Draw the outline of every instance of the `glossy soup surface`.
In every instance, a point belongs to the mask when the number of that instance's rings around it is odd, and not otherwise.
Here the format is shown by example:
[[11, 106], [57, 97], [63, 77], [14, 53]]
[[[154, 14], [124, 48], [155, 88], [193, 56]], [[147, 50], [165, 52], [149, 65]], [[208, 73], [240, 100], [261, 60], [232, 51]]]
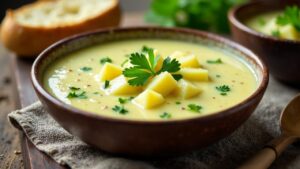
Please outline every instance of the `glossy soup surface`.
[[[181, 119], [196, 117], [210, 114], [230, 107], [242, 101], [252, 94], [257, 87], [257, 79], [247, 64], [242, 61], [238, 57], [217, 48], [184, 42], [165, 40], [148, 40], [130, 40], [114, 42], [98, 45], [83, 49], [60, 58], [54, 61], [46, 70], [44, 76], [44, 87], [54, 96], [65, 103], [89, 112], [105, 116], [138, 120], [158, 120]], [[136, 105], [129, 101], [123, 105], [128, 112], [125, 114], [118, 113], [112, 110], [113, 106], [120, 105], [119, 98], [126, 99], [130, 97], [134, 97], [137, 95], [125, 96], [116, 96], [106, 95], [101, 89], [102, 82], [99, 81], [99, 73], [103, 65], [100, 60], [107, 57], [111, 58], [113, 64], [121, 65], [124, 61], [128, 59], [128, 54], [141, 50], [144, 45], [157, 49], [161, 56], [168, 56], [175, 51], [179, 51], [194, 53], [203, 68], [208, 70], [209, 77], [209, 81], [190, 82], [203, 91], [197, 96], [189, 99], [182, 99], [176, 96], [170, 95], [166, 97], [165, 104], [152, 109], [144, 109]], [[79, 88], [85, 92], [86, 98], [67, 98], [71, 86]], [[222, 85], [226, 85], [230, 87], [230, 91], [224, 95], [215, 88]], [[191, 104], [197, 105], [202, 107], [199, 112], [191, 111], [188, 105]], [[216, 60], [221, 59], [223, 63], [217, 64], [208, 63], [207, 60]], [[83, 71], [82, 67], [88, 67], [89, 71]], [[166, 119], [164, 113], [170, 114]]]

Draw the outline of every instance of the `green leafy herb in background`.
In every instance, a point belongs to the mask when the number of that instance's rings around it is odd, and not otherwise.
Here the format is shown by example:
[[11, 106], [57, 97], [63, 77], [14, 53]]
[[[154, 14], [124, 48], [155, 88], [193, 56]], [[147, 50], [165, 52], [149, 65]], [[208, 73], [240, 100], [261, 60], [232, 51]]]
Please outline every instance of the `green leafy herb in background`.
[[172, 27], [174, 26], [194, 28], [195, 29], [208, 30], [221, 33], [229, 33], [229, 26], [227, 18], [227, 13], [229, 9], [233, 6], [249, 1], [247, 0], [153, 0], [151, 4], [150, 8], [145, 17], [146, 21], [164, 26]]
[[280, 31], [279, 30], [275, 30], [271, 32], [272, 36], [276, 37], [280, 37]]
[[300, 11], [299, 7], [295, 6], [288, 6], [287, 8], [286, 6], [284, 13], [281, 15], [277, 17], [276, 22], [279, 25], [284, 26], [290, 24], [295, 27], [299, 32], [300, 30]]

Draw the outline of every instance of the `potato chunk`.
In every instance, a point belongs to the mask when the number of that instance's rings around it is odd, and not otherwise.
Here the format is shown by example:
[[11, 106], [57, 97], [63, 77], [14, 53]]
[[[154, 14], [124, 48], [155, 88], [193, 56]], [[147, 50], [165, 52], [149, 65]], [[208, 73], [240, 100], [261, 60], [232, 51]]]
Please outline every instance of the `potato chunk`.
[[110, 84], [108, 88], [104, 90], [107, 95], [127, 95], [139, 93], [142, 89], [141, 87], [137, 87], [129, 85], [126, 78], [122, 75], [119, 76], [111, 81], [110, 80]]
[[133, 98], [133, 103], [134, 103], [142, 108], [146, 109], [150, 109], [151, 108], [156, 107], [164, 103], [165, 101], [165, 100], [161, 94], [152, 90], [148, 89], [146, 90], [140, 94], [134, 99]]
[[180, 74], [182, 75], [184, 79], [194, 81], [208, 81], [209, 77], [208, 79], [208, 70], [203, 69], [199, 68], [183, 68], [179, 71], [179, 75]]
[[146, 88], [149, 89], [153, 90], [163, 95], [163, 96], [167, 96], [171, 92], [177, 87], [177, 82], [170, 73], [166, 72], [163, 72], [152, 79], [152, 81], [148, 84]]
[[100, 72], [99, 77], [101, 81], [110, 80], [111, 80], [122, 74], [122, 68], [116, 65], [109, 63], [105, 63], [105, 64], [102, 68]]
[[201, 93], [201, 89], [189, 82], [185, 80], [181, 79], [178, 83], [178, 88], [176, 90], [175, 94], [178, 95], [184, 99], [186, 99], [194, 97], [200, 94]]
[[184, 56], [178, 59], [179, 63], [180, 61], [181, 67], [182, 68], [187, 68], [185, 67], [195, 68], [199, 68], [200, 66], [200, 64], [197, 58], [194, 54], [192, 54], [190, 55]]
[[282, 38], [290, 39], [294, 40], [297, 40], [300, 35], [297, 30], [296, 30], [294, 26], [290, 25], [286, 25], [288, 26], [281, 27], [279, 30], [280, 34], [278, 35]]

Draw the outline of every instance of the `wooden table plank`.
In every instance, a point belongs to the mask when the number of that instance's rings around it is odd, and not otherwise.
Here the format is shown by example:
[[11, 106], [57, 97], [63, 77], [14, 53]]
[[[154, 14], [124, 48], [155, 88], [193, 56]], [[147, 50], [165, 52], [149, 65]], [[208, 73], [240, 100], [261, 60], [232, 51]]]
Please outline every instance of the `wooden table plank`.
[[[11, 53], [11, 61], [17, 86], [18, 97], [20, 101], [19, 108], [28, 106], [38, 100], [31, 83], [30, 72], [33, 61], [32, 59], [24, 59], [18, 58]], [[26, 169], [66, 169], [66, 167], [62, 166], [57, 163], [47, 155], [39, 151], [27, 138], [23, 133], [21, 136], [21, 144], [23, 157], [24, 161], [24, 165]], [[137, 26], [146, 25], [143, 21], [143, 14], [140, 12], [132, 12], [130, 13], [126, 13], [123, 18], [121, 25], [123, 27], [133, 26]]]

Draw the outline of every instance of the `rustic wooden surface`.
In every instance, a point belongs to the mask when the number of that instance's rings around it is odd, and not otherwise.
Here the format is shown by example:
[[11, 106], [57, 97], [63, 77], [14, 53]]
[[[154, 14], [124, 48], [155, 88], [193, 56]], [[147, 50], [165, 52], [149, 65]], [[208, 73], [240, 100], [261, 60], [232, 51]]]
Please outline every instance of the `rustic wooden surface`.
[[[53, 160], [43, 153], [37, 150], [31, 142], [22, 134], [12, 127], [10, 125], [7, 120], [7, 114], [14, 109], [24, 107], [34, 103], [37, 99], [30, 82], [30, 70], [33, 60], [31, 59], [21, 59], [6, 51], [0, 43], [0, 111], [1, 109], [0, 118], [0, 169], [17, 169], [25, 167], [27, 169], [64, 169], [66, 168], [59, 165]], [[135, 12], [126, 13], [123, 18], [121, 26], [125, 27], [130, 26], [139, 26], [144, 25], [142, 12], [137, 11]]]

